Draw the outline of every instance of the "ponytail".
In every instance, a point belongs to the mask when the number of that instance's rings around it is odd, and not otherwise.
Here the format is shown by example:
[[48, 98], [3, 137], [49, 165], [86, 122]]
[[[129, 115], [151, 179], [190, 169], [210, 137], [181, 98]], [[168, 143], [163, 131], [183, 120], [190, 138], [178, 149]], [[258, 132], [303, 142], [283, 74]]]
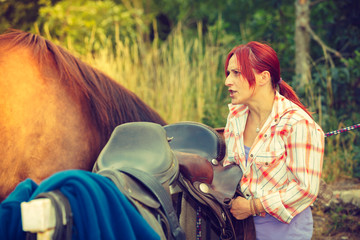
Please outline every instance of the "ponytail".
[[311, 117], [312, 117], [312, 114], [307, 109], [300, 101], [293, 88], [280, 78], [280, 79], [279, 83], [278, 81], [279, 93], [297, 105], [301, 108]]

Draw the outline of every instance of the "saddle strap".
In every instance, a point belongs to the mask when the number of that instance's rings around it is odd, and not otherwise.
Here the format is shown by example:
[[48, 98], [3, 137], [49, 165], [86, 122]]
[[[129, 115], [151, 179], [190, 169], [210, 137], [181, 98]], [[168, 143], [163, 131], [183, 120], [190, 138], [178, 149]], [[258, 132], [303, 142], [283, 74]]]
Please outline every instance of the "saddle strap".
[[166, 239], [166, 236], [171, 236], [170, 229], [168, 221], [166, 217], [160, 208], [160, 204], [155, 198], [153, 194], [141, 183], [139, 181], [128, 175], [115, 169], [104, 169], [97, 172], [97, 174], [101, 175], [108, 178], [116, 185], [120, 192], [126, 196], [126, 197], [150, 226], [160, 237], [160, 239]]
[[186, 179], [181, 174], [179, 177], [180, 186], [184, 188], [185, 192], [189, 193], [189, 194], [195, 201], [204, 206], [210, 208], [212, 212], [215, 217], [219, 228], [220, 226], [220, 239], [225, 240], [234, 239], [236, 240], [236, 233], [229, 211], [229, 205], [219, 203], [211, 194], [207, 194], [202, 192], [193, 185], [190, 180]]
[[185, 240], [185, 234], [180, 225], [178, 221], [176, 213], [173, 207], [171, 199], [169, 195], [157, 179], [151, 175], [145, 172], [132, 168], [122, 168], [118, 170], [135, 178], [145, 185], [156, 197], [160, 204], [169, 222], [171, 233], [173, 238], [177, 240]]

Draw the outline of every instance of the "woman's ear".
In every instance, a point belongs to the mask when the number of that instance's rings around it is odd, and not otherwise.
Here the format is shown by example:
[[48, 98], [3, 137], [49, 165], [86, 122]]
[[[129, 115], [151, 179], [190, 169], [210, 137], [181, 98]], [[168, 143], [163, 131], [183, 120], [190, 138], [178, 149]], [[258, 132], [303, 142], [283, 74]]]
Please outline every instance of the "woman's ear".
[[268, 83], [272, 84], [271, 83], [271, 76], [269, 72], [270, 71], [264, 71], [260, 73], [260, 75], [258, 83], [260, 85], [264, 85]]

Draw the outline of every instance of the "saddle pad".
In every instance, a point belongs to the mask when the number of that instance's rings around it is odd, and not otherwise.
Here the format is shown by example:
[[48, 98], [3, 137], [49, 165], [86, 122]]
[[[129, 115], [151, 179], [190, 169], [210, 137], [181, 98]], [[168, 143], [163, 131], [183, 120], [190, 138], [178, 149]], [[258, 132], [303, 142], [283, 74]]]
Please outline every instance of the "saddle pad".
[[156, 178], [162, 184], [166, 182], [172, 183], [177, 176], [178, 172], [178, 162], [168, 143], [165, 130], [161, 125], [155, 123], [145, 122], [133, 122], [120, 125], [114, 130], [108, 142], [101, 152], [94, 166], [93, 171], [94, 173], [107, 168], [119, 170], [125, 168], [133, 168], [148, 173]]

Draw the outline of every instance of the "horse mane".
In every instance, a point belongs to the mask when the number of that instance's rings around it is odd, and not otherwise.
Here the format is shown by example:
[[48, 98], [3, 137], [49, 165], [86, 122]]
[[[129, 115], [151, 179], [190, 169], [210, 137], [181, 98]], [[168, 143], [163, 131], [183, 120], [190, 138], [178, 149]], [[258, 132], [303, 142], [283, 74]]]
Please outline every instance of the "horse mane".
[[102, 72], [90, 66], [71, 54], [63, 48], [38, 35], [17, 30], [12, 29], [0, 36], [0, 41], [10, 48], [17, 47], [24, 47], [31, 50], [33, 55], [38, 62], [41, 69], [46, 68], [50, 65], [54, 66], [58, 76], [58, 80], [69, 89], [72, 94], [77, 97], [84, 98], [89, 106], [91, 116], [103, 138], [103, 141], [107, 141], [114, 128], [123, 123], [140, 121], [155, 122], [165, 126], [166, 122], [157, 113], [132, 92], [124, 87]]

